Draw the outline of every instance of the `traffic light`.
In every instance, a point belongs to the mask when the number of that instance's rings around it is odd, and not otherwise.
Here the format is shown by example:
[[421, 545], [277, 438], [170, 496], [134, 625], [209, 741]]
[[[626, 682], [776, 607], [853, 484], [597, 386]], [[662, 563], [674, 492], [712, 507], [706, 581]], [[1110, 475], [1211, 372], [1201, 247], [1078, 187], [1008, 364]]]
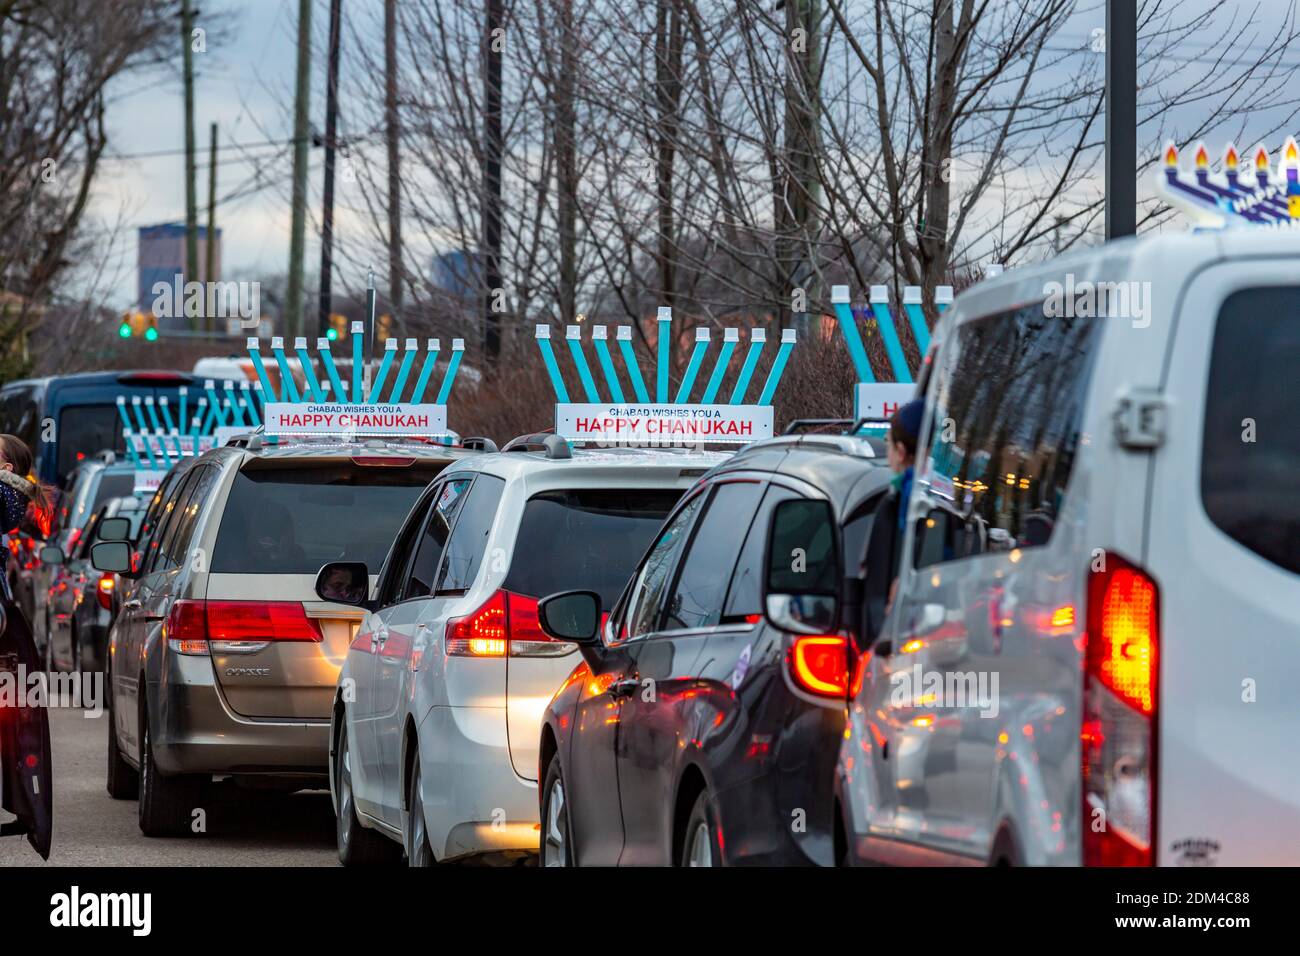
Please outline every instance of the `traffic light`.
[[118, 334], [121, 338], [126, 339], [138, 337], [150, 342], [156, 341], [159, 336], [156, 317], [150, 313], [138, 311], [128, 311], [123, 314], [122, 321], [118, 329]]
[[341, 339], [347, 330], [347, 320], [346, 316], [332, 312], [329, 317], [329, 328], [327, 329], [326, 336], [330, 341], [337, 341]]

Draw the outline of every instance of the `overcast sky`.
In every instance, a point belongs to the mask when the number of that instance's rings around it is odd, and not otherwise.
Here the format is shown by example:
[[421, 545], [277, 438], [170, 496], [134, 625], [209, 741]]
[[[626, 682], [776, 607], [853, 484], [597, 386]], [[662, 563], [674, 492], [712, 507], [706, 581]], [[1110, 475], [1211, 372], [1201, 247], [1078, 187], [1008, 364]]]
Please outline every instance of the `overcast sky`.
[[[196, 55], [196, 125], [200, 222], [206, 222], [208, 124], [219, 123], [218, 224], [223, 230], [224, 277], [264, 277], [286, 272], [289, 243], [289, 189], [291, 174], [291, 110], [296, 43], [297, 0], [199, 0], [201, 26], [214, 13], [224, 20], [224, 36], [209, 38], [207, 51]], [[91, 229], [121, 228], [98, 288], [112, 306], [127, 306], [135, 299], [136, 227], [185, 219], [183, 105], [178, 53], [174, 71], [132, 76], [114, 86], [108, 112], [111, 157], [104, 164], [91, 208]], [[342, 0], [345, 20], [342, 68], [345, 74], [360, 67], [348, 50], [350, 30], [377, 30], [382, 22], [382, 0]], [[313, 34], [318, 55], [313, 65], [312, 126], [323, 128], [327, 0], [313, 0]], [[315, 237], [320, 205], [322, 150], [310, 150], [310, 205], [306, 263], [309, 274], [319, 267], [319, 245]], [[1104, 25], [1103, 0], [1081, 0], [1081, 11], [1052, 42], [1085, 44], [1092, 28]], [[1242, 1], [1237, 7], [1242, 17], [1255, 10], [1264, 34], [1285, 17], [1291, 0]], [[352, 186], [340, 180], [336, 186], [336, 232], [360, 228], [349, 207], [360, 204]], [[1212, 56], [1218, 38], [1208, 37], [1188, 51], [1187, 78], [1191, 83]], [[336, 264], [336, 291], [364, 283], [363, 269], [341, 261]], [[1237, 143], [1247, 150], [1265, 130], [1249, 130]], [[1180, 11], [1203, 7], [1214, 0], [1182, 0]], [[1210, 145], [1216, 160], [1224, 136], [1239, 134], [1229, 129]], [[344, 101], [344, 126], [365, 118], [349, 117]], [[1282, 141], [1274, 134], [1267, 144], [1275, 151]], [[90, 280], [81, 274], [77, 282], [86, 287]], [[444, 0], [452, 4], [479, 0]], [[1287, 59], [1300, 59], [1298, 50]]]

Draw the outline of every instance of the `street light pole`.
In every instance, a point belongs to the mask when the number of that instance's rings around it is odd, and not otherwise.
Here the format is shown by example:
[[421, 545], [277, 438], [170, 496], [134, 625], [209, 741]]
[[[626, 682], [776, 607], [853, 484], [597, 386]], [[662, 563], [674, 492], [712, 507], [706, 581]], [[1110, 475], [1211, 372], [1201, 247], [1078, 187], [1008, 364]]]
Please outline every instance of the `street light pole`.
[[330, 326], [330, 317], [332, 306], [332, 257], [336, 132], [337, 128], [339, 51], [340, 41], [340, 0], [331, 0], [330, 11], [326, 101], [324, 173], [318, 325], [318, 337], [327, 337]]
[[1105, 238], [1109, 240], [1134, 235], [1136, 231], [1136, 140], [1137, 112], [1136, 108], [1137, 74], [1136, 0], [1107, 0], [1105, 43], [1106, 72], [1105, 113]]

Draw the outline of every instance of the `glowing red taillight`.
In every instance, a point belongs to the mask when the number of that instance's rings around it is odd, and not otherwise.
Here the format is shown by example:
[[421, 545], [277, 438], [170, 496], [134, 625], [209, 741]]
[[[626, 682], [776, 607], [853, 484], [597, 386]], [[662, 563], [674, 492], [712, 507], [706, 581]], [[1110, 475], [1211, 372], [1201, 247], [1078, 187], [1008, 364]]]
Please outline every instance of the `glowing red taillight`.
[[171, 649], [179, 653], [205, 655], [209, 653], [209, 642], [263, 643], [304, 641], [321, 642], [324, 636], [316, 623], [308, 618], [301, 602], [282, 601], [272, 602], [215, 600], [211, 601], [179, 600], [172, 605], [166, 624], [166, 635]]
[[806, 691], [821, 696], [844, 698], [847, 694], [849, 685], [848, 662], [848, 639], [842, 635], [806, 635], [793, 638], [788, 658], [791, 674], [797, 684]]
[[308, 618], [301, 603], [292, 601], [236, 601], [210, 600], [206, 602], [208, 639], [212, 641], [265, 641], [284, 642], [303, 641], [322, 642], [324, 637], [316, 622]]
[[552, 639], [542, 631], [538, 618], [538, 602], [535, 598], [499, 589], [481, 606], [469, 615], [449, 620], [446, 627], [445, 649], [448, 656], [485, 657], [541, 657], [560, 656], [571, 651], [574, 645]]
[[1158, 586], [1148, 574], [1115, 554], [1103, 555], [1103, 570], [1089, 573], [1081, 749], [1083, 808], [1083, 863], [1095, 866], [1152, 866], [1156, 834], [1155, 737], [1158, 679], [1159, 601]]
[[96, 587], [96, 595], [98, 604], [106, 610], [111, 610], [113, 593], [115, 588], [115, 575], [109, 571], [101, 574]]

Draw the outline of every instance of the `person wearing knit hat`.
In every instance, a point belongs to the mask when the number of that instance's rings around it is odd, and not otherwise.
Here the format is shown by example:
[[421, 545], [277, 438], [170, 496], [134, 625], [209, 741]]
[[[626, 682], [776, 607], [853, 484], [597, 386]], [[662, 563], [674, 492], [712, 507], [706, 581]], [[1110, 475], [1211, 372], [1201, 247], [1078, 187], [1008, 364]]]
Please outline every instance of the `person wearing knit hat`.
[[900, 530], [905, 526], [907, 507], [910, 496], [915, 460], [924, 406], [923, 399], [908, 402], [898, 409], [891, 420], [887, 441], [888, 462], [895, 475], [892, 485], [898, 491], [898, 525]]

